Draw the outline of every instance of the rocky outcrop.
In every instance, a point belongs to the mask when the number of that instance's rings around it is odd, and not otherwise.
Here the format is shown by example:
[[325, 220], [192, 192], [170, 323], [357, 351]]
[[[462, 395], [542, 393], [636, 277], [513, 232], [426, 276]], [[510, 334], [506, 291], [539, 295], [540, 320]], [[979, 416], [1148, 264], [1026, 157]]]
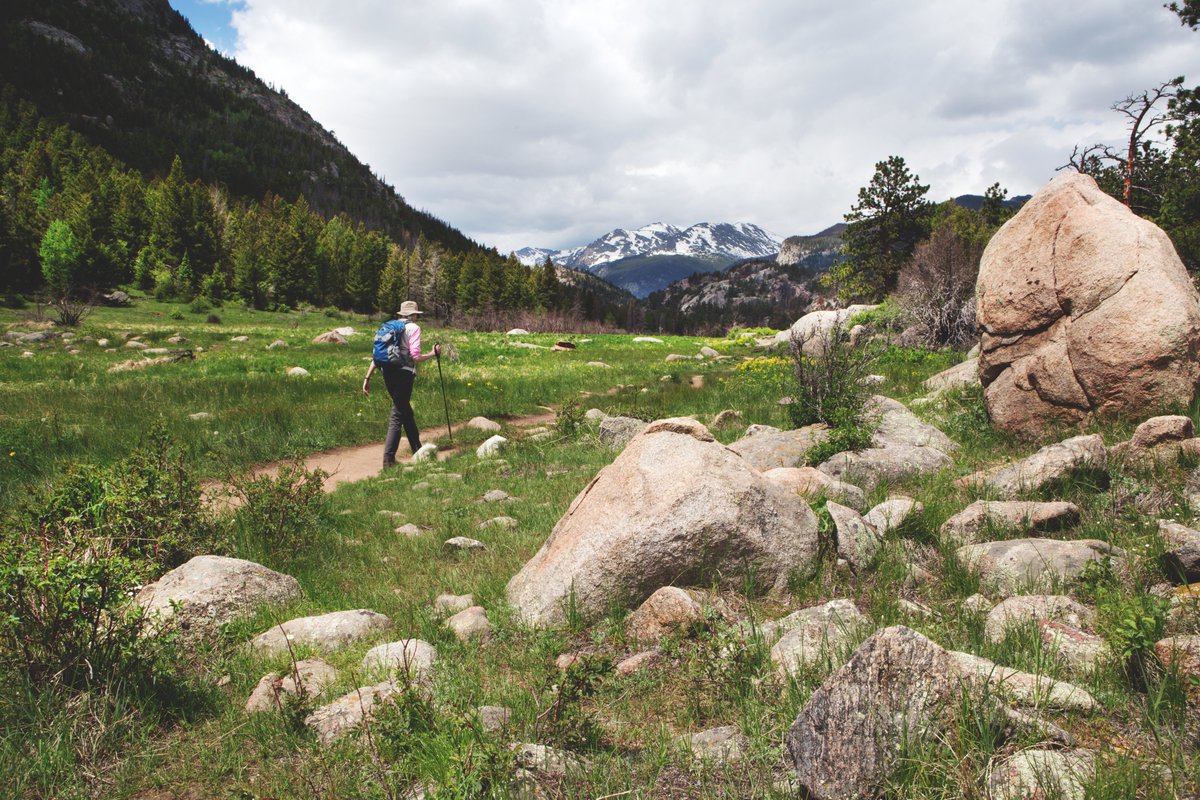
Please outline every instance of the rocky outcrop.
[[195, 557], [164, 575], [157, 581], [142, 588], [133, 601], [145, 610], [149, 617], [177, 624], [186, 638], [216, 635], [221, 626], [251, 614], [264, 605], [282, 605], [300, 598], [303, 592], [296, 579], [246, 560], [210, 555]]
[[813, 574], [818, 546], [817, 518], [803, 499], [766, 479], [735, 453], [716, 442], [706, 428], [694, 420], [679, 418], [656, 421], [631, 441], [613, 463], [603, 469], [575, 499], [542, 548], [508, 583], [507, 598], [527, 622], [544, 627], [564, 622], [568, 604], [585, 619], [601, 616], [614, 604], [637, 604], [663, 585], [722, 585], [736, 582], [751, 569], [767, 587], [784, 588], [790, 574]]
[[990, 240], [981, 262], [977, 288], [977, 319], [981, 333], [980, 376], [990, 417], [1003, 430], [1032, 437], [1054, 425], [1084, 422], [1093, 416], [1140, 415], [1167, 406], [1186, 406], [1194, 398], [1200, 372], [1200, 298], [1166, 233], [1100, 190], [1092, 177], [1072, 172], [1060, 175], [1040, 191]]

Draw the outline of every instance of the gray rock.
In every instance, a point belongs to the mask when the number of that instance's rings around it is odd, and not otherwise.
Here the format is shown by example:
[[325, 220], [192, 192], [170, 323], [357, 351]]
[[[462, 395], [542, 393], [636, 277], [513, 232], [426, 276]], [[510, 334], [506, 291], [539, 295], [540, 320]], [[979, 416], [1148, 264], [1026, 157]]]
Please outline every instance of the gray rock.
[[311, 730], [321, 745], [329, 746], [344, 735], [358, 728], [367, 720], [371, 719], [382, 704], [389, 701], [400, 689], [395, 681], [389, 680], [373, 685], [360, 687], [320, 708], [305, 718], [305, 726]]
[[661, 653], [655, 649], [641, 652], [620, 661], [613, 670], [618, 677], [626, 677], [658, 665], [661, 661]]
[[794, 322], [790, 328], [776, 334], [774, 346], [789, 346], [794, 342], [803, 349], [804, 355], [817, 356], [823, 353], [827, 345], [828, 339], [834, 327], [844, 326], [852, 317], [861, 312], [873, 310], [879, 306], [873, 305], [851, 305], [844, 309], [815, 311], [806, 314]]
[[236, 342], [241, 343], [249, 341], [249, 337], [245, 335], [239, 335], [230, 338], [230, 342]]
[[266, 349], [271, 350], [279, 349], [288, 347], [287, 341], [281, 340], [274, 340], [268, 345]]
[[503, 732], [510, 724], [512, 713], [506, 706], [480, 706], [477, 711], [479, 722], [482, 729], [487, 734], [493, 735]]
[[1158, 529], [1164, 543], [1164, 550], [1160, 557], [1160, 564], [1170, 579], [1177, 583], [1189, 584], [1200, 580], [1200, 531], [1169, 520], [1158, 520]]
[[1075, 628], [1089, 627], [1094, 619], [1094, 612], [1067, 596], [1059, 595], [1019, 595], [1004, 600], [991, 609], [985, 621], [985, 634], [991, 642], [1000, 642], [1009, 627], [1028, 625], [1043, 621], [1054, 621], [1067, 624]]
[[766, 426], [757, 427], [752, 431], [748, 429], [746, 435], [728, 447], [743, 457], [751, 466], [760, 471], [764, 471], [784, 467], [797, 467], [804, 464], [806, 455], [810, 448], [828, 438], [828, 427], [822, 424], [786, 431], [768, 430]]
[[431, 443], [427, 443], [422, 445], [412, 457], [413, 462], [421, 462], [431, 460], [437, 461], [438, 445]]
[[478, 529], [499, 528], [511, 529], [516, 527], [520, 524], [515, 518], [508, 516], [500, 516], [479, 522]]
[[484, 417], [476, 416], [466, 423], [466, 427], [489, 433], [497, 433], [503, 428], [500, 424]]
[[590, 408], [585, 413], [585, 418], [590, 421], [597, 422], [601, 422], [609, 417], [607, 414], [599, 409], [595, 408]]
[[449, 549], [454, 550], [468, 551], [473, 550], [483, 550], [487, 547], [480, 541], [466, 537], [459, 536], [450, 538], [444, 542], [444, 546]]
[[441, 615], [455, 614], [475, 605], [474, 596], [470, 594], [462, 595], [441, 594], [435, 598], [434, 605], [434, 611]]
[[315, 344], [330, 344], [343, 345], [347, 344], [347, 339], [336, 331], [330, 331], [320, 334], [313, 338], [312, 342]]
[[960, 447], [937, 428], [920, 420], [904, 405], [893, 399], [878, 395], [869, 400], [865, 407], [865, 413], [878, 419], [877, 426], [872, 438], [872, 444], [877, 448], [884, 448], [896, 446], [931, 447], [948, 455], [952, 454]]
[[492, 637], [493, 629], [484, 609], [480, 606], [472, 606], [455, 614], [444, 622], [444, 626], [453, 632], [460, 641], [473, 641], [486, 642]]
[[425, 680], [431, 672], [438, 656], [436, 647], [420, 639], [405, 639], [378, 645], [367, 652], [361, 663], [361, 670], [366, 673], [401, 671], [406, 673], [410, 680]]
[[255, 637], [249, 644], [250, 648], [268, 656], [275, 656], [289, 652], [289, 644], [294, 648], [303, 646], [325, 653], [340, 649], [373, 634], [394, 627], [391, 619], [382, 614], [364, 609], [356, 609], [294, 619], [280, 624]]
[[621, 449], [635, 436], [643, 431], [649, 424], [642, 420], [628, 417], [606, 417], [600, 423], [598, 435], [601, 443], [606, 445], [613, 449]]
[[663, 340], [655, 337], [645, 336], [641, 336], [637, 337], [634, 337], [632, 341], [636, 343], [652, 343], [661, 344], [665, 342]]
[[508, 331], [507, 331], [506, 335], [528, 335], [530, 331], [520, 328], [514, 328]]
[[1107, 473], [1107, 452], [1102, 439], [1098, 434], [1075, 437], [1044, 447], [1029, 457], [1013, 464], [976, 474], [961, 481], [966, 484], [981, 484], [996, 491], [1004, 498], [1011, 499], [1025, 492], [1038, 491], [1074, 473]]
[[297, 366], [287, 370], [287, 375], [290, 377], [305, 377], [311, 375], [304, 367]]
[[150, 346], [139, 340], [130, 340], [125, 343], [125, 348], [140, 350], [147, 350]]
[[18, 336], [17, 341], [23, 343], [38, 343], [50, 340], [54, 334], [49, 331], [35, 331]]
[[782, 590], [792, 574], [813, 574], [818, 545], [816, 516], [802, 498], [767, 480], [735, 453], [716, 442], [704, 426], [690, 419], [677, 418], [653, 422], [577, 496], [542, 548], [507, 585], [508, 600], [526, 621], [541, 626], [561, 624], [568, 599], [584, 618], [596, 618], [616, 603], [638, 604], [661, 586], [675, 583], [732, 585], [751, 568], [765, 585]]
[[955, 389], [981, 385], [978, 374], [978, 356], [968, 359], [927, 379], [923, 385], [926, 390], [932, 393], [939, 393]]
[[1086, 785], [1090, 783], [1094, 774], [1094, 754], [1087, 750], [1055, 750], [1035, 748], [1021, 750], [1009, 756], [994, 757], [988, 767], [986, 781], [988, 800], [1038, 800], [1043, 797], [1058, 800], [1084, 800], [1087, 794]]
[[980, 540], [984, 534], [1014, 531], [1057, 531], [1077, 525], [1080, 519], [1080, 510], [1075, 504], [1064, 502], [1001, 501], [989, 501], [979, 500], [946, 521], [941, 528], [941, 535], [961, 545], [974, 543]]
[[394, 529], [394, 533], [409, 537], [418, 536], [423, 533], [422, 529], [417, 525], [413, 523], [407, 523]]
[[299, 599], [303, 592], [295, 578], [276, 572], [254, 562], [219, 556], [205, 555], [196, 557], [165, 574], [157, 581], [142, 588], [135, 596], [134, 602], [144, 609], [151, 619], [178, 625], [185, 638], [202, 638], [216, 634], [221, 626], [251, 614], [264, 605], [282, 605]]
[[1097, 706], [1095, 699], [1082, 688], [1074, 684], [1001, 666], [991, 661], [972, 654], [950, 651], [963, 675], [986, 682], [992, 691], [1013, 702], [1024, 707], [1081, 711], [1093, 711]]
[[687, 736], [681, 737], [680, 743], [690, 750], [694, 759], [699, 762], [711, 764], [715, 766], [723, 766], [736, 763], [743, 758], [749, 747], [749, 741], [736, 726], [722, 726]]
[[1041, 620], [1037, 623], [1044, 651], [1051, 652], [1072, 670], [1078, 673], [1092, 673], [1111, 659], [1112, 653], [1102, 637], [1081, 630], [1075, 626], [1052, 620]]
[[247, 713], [267, 712], [278, 709], [291, 698], [298, 698], [303, 690], [304, 697], [314, 699], [322, 696], [326, 688], [336, 682], [340, 675], [338, 670], [320, 659], [315, 658], [295, 662], [293, 670], [283, 675], [273, 672], [264, 675], [250, 695], [245, 707]]
[[504, 491], [499, 489], [492, 489], [485, 493], [481, 498], [483, 502], [491, 503], [506, 502], [514, 499], [511, 495]]
[[1081, 576], [1089, 563], [1110, 558], [1119, 559], [1124, 552], [1098, 540], [1084, 540], [1064, 541], [1040, 538], [1028, 538], [968, 545], [960, 548], [955, 552], [963, 564], [978, 571], [983, 585], [1002, 597], [1025, 592], [1038, 593], [1054, 592], [1059, 586], [1074, 582]]
[[210, 419], [212, 416], [212, 414], [208, 412], [197, 412], [195, 413], [189, 414], [189, 419], [196, 421], [202, 421]]
[[837, 454], [817, 467], [822, 471], [839, 480], [861, 486], [870, 491], [882, 483], [892, 484], [931, 474], [953, 466], [953, 461], [942, 451], [934, 447], [897, 444], [883, 448], [869, 448], [861, 451]]
[[684, 589], [671, 586], [666, 586], [657, 590], [626, 618], [625, 627], [627, 634], [636, 641], [643, 644], [656, 643], [669, 636], [684, 635], [704, 626], [704, 611], [700, 602]]
[[711, 347], [705, 346], [700, 348], [699, 355], [708, 358], [718, 358], [721, 354]]
[[763, 476], [789, 490], [797, 493], [809, 501], [815, 501], [822, 496], [859, 511], [865, 509], [866, 499], [863, 490], [853, 485], [839, 481], [813, 467], [779, 467], [764, 471]]
[[585, 763], [582, 759], [568, 752], [539, 744], [523, 743], [515, 743], [509, 747], [514, 752], [517, 765], [525, 769], [532, 770], [549, 776], [560, 777], [566, 776], [569, 771], [575, 771], [584, 767]]
[[870, 566], [882, 545], [882, 540], [876, 531], [854, 510], [832, 501], [827, 501], [826, 508], [836, 527], [838, 555], [846, 560], [855, 572], [861, 572]]
[[987, 598], [982, 595], [977, 593], [970, 596], [962, 602], [961, 607], [969, 613], [978, 614], [986, 614], [993, 608], [993, 604]]
[[712, 427], [718, 428], [733, 424], [742, 420], [743, 416], [741, 412], [733, 409], [725, 409], [717, 414], [712, 421]]
[[851, 600], [840, 599], [795, 612], [780, 620], [763, 626], [764, 635], [768, 637], [778, 631], [783, 634], [770, 651], [771, 660], [780, 676], [797, 675], [810, 666], [824, 662], [833, 667], [841, 666], [842, 649], [872, 622], [858, 610]]
[[1194, 422], [1188, 417], [1180, 415], [1154, 416], [1138, 425], [1130, 443], [1134, 448], [1152, 448], [1167, 442], [1181, 441], [1193, 438], [1195, 434]]
[[919, 514], [923, 512], [923, 505], [909, 497], [903, 496], [893, 496], [872, 508], [862, 519], [882, 538], [889, 532], [900, 527], [913, 514]]

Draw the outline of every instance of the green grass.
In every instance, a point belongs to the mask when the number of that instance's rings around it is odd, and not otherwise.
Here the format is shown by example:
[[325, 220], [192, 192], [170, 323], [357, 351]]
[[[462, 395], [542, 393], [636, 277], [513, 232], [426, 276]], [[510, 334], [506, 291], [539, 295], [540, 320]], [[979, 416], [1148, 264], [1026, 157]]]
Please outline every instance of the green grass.
[[[187, 668], [201, 690], [173, 708], [117, 692], [63, 703], [61, 694], [0, 692], [0, 770], [12, 795], [34, 797], [398, 797], [421, 780], [460, 781], [485, 774], [498, 746], [513, 740], [556, 744], [569, 733], [546, 722], [564, 677], [554, 665], [559, 653], [583, 651], [617, 662], [635, 651], [622, 628], [623, 608], [590, 625], [540, 632], [518, 624], [504, 602], [504, 584], [537, 550], [577, 493], [614, 457], [587, 424], [576, 434], [533, 443], [506, 425], [511, 442], [500, 461], [478, 461], [466, 450], [441, 464], [403, 468], [337, 489], [303, 544], [288, 550], [239, 528], [232, 537], [236, 554], [295, 575], [306, 598], [231, 626], [226, 647], [193, 656]], [[20, 347], [0, 349], [3, 435], [29, 447], [0, 468], [7, 498], [77, 462], [112, 463], [137, 442], [152, 419], [163, 419], [201, 474], [221, 477], [231, 468], [343, 444], [379, 441], [386, 423], [383, 393], [364, 401], [359, 390], [367, 348], [365, 336], [344, 348], [310, 345], [312, 335], [345, 324], [369, 330], [367, 320], [221, 309], [222, 325], [168, 319], [173, 307], [142, 300], [133, 310], [100, 310], [84, 328], [93, 336], [144, 330], [158, 341], [178, 331], [206, 349], [198, 361], [110, 375], [106, 368], [132, 355], [88, 350], [71, 357], [56, 343], [23, 360]], [[957, 392], [917, 411], [963, 445], [953, 471], [872, 492], [873, 503], [895, 491], [921, 500], [925, 511], [889, 535], [874, 569], [860, 576], [838, 569], [829, 553], [814, 578], [793, 585], [790, 599], [722, 594], [728, 603], [759, 622], [819, 601], [848, 596], [878, 625], [907, 624], [948, 648], [973, 652], [1005, 665], [1081, 683], [1100, 701], [1101, 713], [1050, 715], [1085, 746], [1109, 752], [1089, 789], [1089, 799], [1183, 795], [1200, 772], [1196, 715], [1177, 676], [1153, 674], [1141, 686], [1118, 659], [1089, 675], [1071, 674], [1030, 630], [1016, 630], [997, 644], [984, 638], [982, 616], [961, 611], [961, 601], [979, 590], [978, 577], [960, 566], [938, 528], [977, 494], [954, 486], [952, 479], [982, 466], [1028, 454], [1047, 441], [1022, 444], [989, 428], [978, 393]], [[788, 797], [782, 739], [802, 705], [853, 647], [787, 681], [778, 679], [763, 640], [716, 621], [698, 636], [664, 643], [661, 667], [623, 678], [608, 673], [568, 713], [595, 738], [569, 748], [588, 759], [584, 771], [544, 786], [550, 797]], [[743, 411], [741, 422], [714, 434], [733, 442], [751, 422], [786, 426], [787, 365], [727, 341], [667, 337], [664, 345], [632, 343], [631, 336], [580, 336], [574, 353], [515, 349], [503, 335], [428, 330], [425, 338], [454, 342], [460, 359], [444, 365], [455, 420], [485, 415], [500, 420], [571, 401], [644, 418], [693, 415], [705, 422], [725, 407]], [[364, 652], [377, 642], [416, 635], [434, 644], [441, 655], [431, 695], [436, 725], [391, 742], [347, 740], [324, 750], [291, 717], [243, 714], [244, 702], [262, 673], [287, 668], [287, 658], [262, 659], [234, 646], [285, 618], [351, 608], [373, 608], [394, 620], [394, 631], [325, 657], [344, 672], [331, 697], [366, 682], [357, 669]], [[1095, 576], [1073, 593], [1094, 607], [1110, 642], [1123, 637], [1120, 619], [1162, 579], [1155, 516], [1188, 517], [1182, 494], [1191, 464], [1140, 471], [1114, 469], [1107, 488], [1086, 480], [1067, 481], [1055, 496], [1081, 506], [1082, 525], [1052, 536], [1104, 539], [1131, 554], [1124, 568]], [[965, 700], [957, 727], [912, 749], [887, 791], [887, 797], [981, 797], [988, 761], [1035, 741], [997, 738], [995, 722]], [[910, 402], [925, 378], [961, 359], [961, 354], [891, 350], [876, 365], [882, 393]], [[457, 642], [431, 610], [440, 593], [471, 593], [487, 610], [497, 634], [487, 647]], [[750, 740], [746, 761], [725, 769], [693, 763], [674, 738], [726, 723], [737, 725]], [[467, 731], [473, 708], [486, 704], [512, 708], [512, 729], [491, 743]], [[424, 428], [438, 424], [442, 407], [433, 364], [424, 365], [414, 401]], [[693, 354], [704, 343], [733, 357], [720, 362], [664, 362], [667, 353]], [[481, 539], [488, 549], [468, 555], [446, 551], [442, 542], [456, 534]], [[904, 615], [898, 599], [918, 600], [938, 613], [929, 619]], [[1200, 632], [1200, 619], [1171, 618], [1165, 633]], [[502, 513], [519, 520], [516, 529], [478, 528], [479, 523]], [[1130, 425], [1098, 426], [1110, 443], [1130, 435]], [[502, 505], [478, 502], [493, 487], [518, 498]], [[931, 573], [923, 585], [912, 582], [906, 565], [911, 558]], [[311, 371], [309, 380], [286, 380], [283, 370], [298, 363]], [[1157, 764], [1170, 768], [1175, 782], [1147, 779]], [[414, 538], [393, 533], [405, 521], [427, 530]], [[284, 352], [263, 349], [275, 337], [291, 342]], [[202, 425], [186, 417], [199, 409], [214, 415]], [[475, 443], [485, 437], [464, 430], [455, 441]], [[551, 345], [555, 336], [526, 336], [521, 340]], [[252, 336], [244, 346], [227, 342], [238, 333]]]

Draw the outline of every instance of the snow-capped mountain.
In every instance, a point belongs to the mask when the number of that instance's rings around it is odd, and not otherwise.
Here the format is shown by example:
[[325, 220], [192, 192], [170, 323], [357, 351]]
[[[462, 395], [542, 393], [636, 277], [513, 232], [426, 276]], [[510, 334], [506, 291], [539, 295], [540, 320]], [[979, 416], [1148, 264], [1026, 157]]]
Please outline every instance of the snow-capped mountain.
[[722, 269], [735, 262], [750, 258], [770, 257], [779, 252], [782, 243], [779, 238], [756, 225], [745, 223], [700, 223], [683, 230], [671, 225], [659, 222], [632, 230], [618, 228], [586, 245], [559, 251], [529, 247], [516, 251], [516, 257], [528, 266], [542, 263], [549, 256], [556, 264], [592, 273], [641, 297], [693, 273]]
[[632, 230], [618, 228], [586, 245], [565, 250], [551, 250], [529, 247], [516, 251], [517, 258], [529, 266], [542, 262], [548, 256], [557, 263], [574, 268], [594, 271], [599, 266], [635, 256], [688, 256], [701, 258], [720, 257], [731, 261], [771, 255], [779, 251], [782, 240], [758, 226], [747, 223], [700, 223], [683, 230], [671, 225], [659, 222]]

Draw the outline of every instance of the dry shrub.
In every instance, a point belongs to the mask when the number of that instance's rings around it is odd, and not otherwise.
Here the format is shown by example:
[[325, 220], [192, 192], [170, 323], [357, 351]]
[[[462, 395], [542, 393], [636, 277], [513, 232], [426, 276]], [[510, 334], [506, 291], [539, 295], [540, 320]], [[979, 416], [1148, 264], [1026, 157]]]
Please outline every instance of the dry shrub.
[[967, 345], [976, 335], [975, 314], [975, 288], [983, 246], [980, 242], [959, 236], [949, 224], [936, 228], [930, 239], [918, 246], [911, 260], [900, 272], [898, 280], [898, 302], [917, 327], [924, 344], [935, 347]]

